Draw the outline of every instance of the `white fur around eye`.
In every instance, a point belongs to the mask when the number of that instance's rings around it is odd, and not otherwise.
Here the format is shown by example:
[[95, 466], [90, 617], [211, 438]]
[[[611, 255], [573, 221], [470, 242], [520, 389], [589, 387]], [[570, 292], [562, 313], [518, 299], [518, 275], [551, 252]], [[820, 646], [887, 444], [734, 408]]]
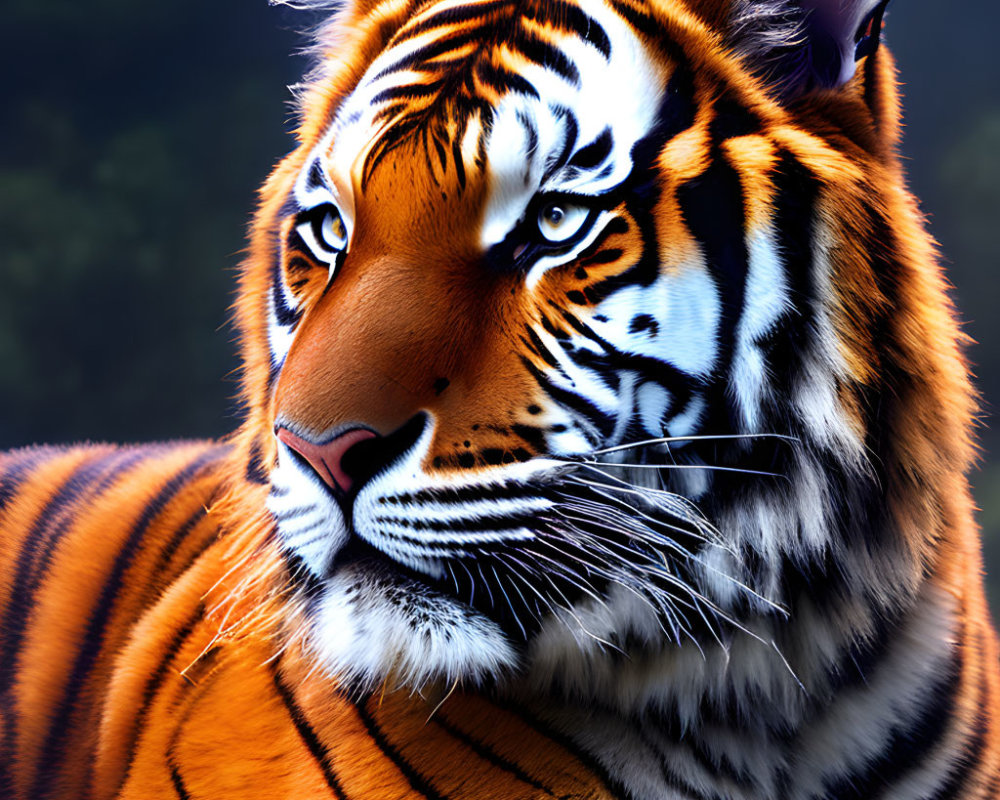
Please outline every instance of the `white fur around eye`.
[[581, 231], [590, 216], [590, 209], [584, 206], [556, 201], [547, 204], [539, 211], [537, 223], [539, 231], [546, 240], [553, 243], [562, 243], [571, 239]]

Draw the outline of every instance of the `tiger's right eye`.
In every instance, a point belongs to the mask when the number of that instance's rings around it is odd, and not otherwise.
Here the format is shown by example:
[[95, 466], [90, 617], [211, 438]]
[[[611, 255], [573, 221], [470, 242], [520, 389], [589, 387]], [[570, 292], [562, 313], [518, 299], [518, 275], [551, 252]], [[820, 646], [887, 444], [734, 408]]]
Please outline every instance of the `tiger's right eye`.
[[592, 219], [591, 209], [582, 205], [566, 202], [555, 201], [547, 203], [539, 211], [537, 222], [538, 230], [546, 241], [553, 244], [559, 244], [567, 242], [579, 234], [585, 227], [587, 222]]
[[296, 230], [316, 260], [326, 264], [332, 269], [338, 256], [346, 251], [348, 242], [348, 231], [342, 215], [335, 205], [327, 203], [310, 210], [301, 215]]

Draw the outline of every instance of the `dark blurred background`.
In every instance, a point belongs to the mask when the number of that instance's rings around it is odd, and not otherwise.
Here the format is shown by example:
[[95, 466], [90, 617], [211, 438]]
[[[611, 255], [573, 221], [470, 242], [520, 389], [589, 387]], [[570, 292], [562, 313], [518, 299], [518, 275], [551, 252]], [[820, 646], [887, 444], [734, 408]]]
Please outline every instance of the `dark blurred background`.
[[[264, 0], [173, 0], [166, 4], [128, 0], [3, 0], [0, 33], [0, 337], [0, 448], [81, 439], [122, 441], [222, 435], [237, 425], [234, 343], [226, 315], [257, 185], [292, 144], [288, 85], [297, 81], [308, 61], [292, 54], [306, 42], [298, 33], [307, 20], [288, 8], [270, 8]], [[982, 469], [973, 476], [983, 526], [995, 608], [1000, 609], [1000, 439], [996, 417], [1000, 388], [1000, 56], [994, 42], [1000, 6], [988, 0], [968, 0], [958, 5], [929, 0], [894, 0], [886, 35], [898, 59], [906, 98], [905, 153], [910, 179], [943, 250], [967, 330], [978, 343], [969, 350], [984, 398]]]

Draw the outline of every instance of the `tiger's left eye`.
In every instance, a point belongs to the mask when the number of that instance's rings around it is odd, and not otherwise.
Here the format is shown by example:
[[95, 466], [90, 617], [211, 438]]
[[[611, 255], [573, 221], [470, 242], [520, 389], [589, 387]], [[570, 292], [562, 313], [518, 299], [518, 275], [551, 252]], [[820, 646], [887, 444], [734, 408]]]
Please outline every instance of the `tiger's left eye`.
[[546, 241], [553, 243], [562, 243], [568, 241], [581, 231], [590, 217], [590, 209], [585, 206], [559, 201], [546, 204], [540, 209], [537, 220], [538, 230]]
[[329, 262], [346, 249], [348, 241], [348, 233], [346, 225], [340, 212], [333, 204], [327, 203], [310, 210], [296, 227], [298, 233], [317, 259], [324, 262]]

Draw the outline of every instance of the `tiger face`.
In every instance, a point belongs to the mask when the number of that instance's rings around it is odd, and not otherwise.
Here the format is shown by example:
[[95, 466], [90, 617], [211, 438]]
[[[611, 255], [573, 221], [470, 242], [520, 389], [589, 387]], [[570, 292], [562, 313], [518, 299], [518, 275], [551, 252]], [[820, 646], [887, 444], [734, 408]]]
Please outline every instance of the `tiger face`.
[[733, 634], [782, 616], [780, 568], [791, 552], [830, 547], [823, 517], [844, 475], [861, 467], [862, 435], [841, 390], [850, 370], [832, 326], [836, 295], [825, 258], [838, 239], [822, 181], [795, 150], [819, 149], [828, 169], [843, 157], [819, 138], [805, 143], [786, 134], [787, 114], [723, 48], [705, 50], [702, 24], [679, 5], [653, 13], [610, 1], [459, 4], [445, 0], [414, 5], [354, 77], [329, 90], [329, 111], [299, 151], [271, 227], [275, 257], [267, 298], [270, 375], [269, 419], [277, 449], [268, 504], [293, 571], [307, 587], [312, 644], [335, 673], [364, 683], [484, 682], [528, 672], [545, 681], [585, 686], [608, 662], [728, 647]]

